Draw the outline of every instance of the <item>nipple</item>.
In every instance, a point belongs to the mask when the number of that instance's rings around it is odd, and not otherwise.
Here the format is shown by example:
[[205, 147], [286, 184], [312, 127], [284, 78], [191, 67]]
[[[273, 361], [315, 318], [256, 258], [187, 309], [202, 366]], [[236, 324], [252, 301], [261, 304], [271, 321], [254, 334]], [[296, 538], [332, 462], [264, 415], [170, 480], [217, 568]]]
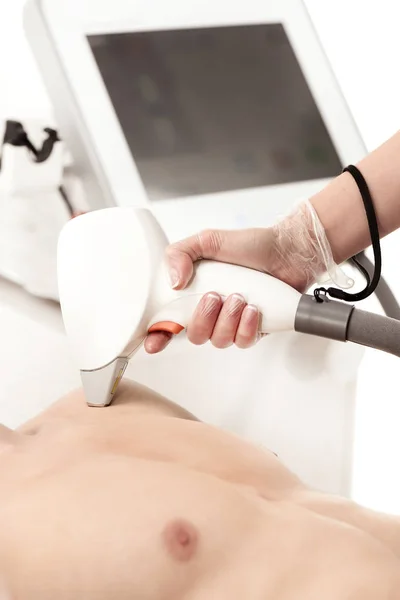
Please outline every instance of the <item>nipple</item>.
[[174, 520], [169, 522], [163, 532], [163, 540], [169, 554], [176, 560], [180, 562], [188, 562], [194, 555], [198, 545], [198, 533], [194, 525], [187, 521], [183, 520]]

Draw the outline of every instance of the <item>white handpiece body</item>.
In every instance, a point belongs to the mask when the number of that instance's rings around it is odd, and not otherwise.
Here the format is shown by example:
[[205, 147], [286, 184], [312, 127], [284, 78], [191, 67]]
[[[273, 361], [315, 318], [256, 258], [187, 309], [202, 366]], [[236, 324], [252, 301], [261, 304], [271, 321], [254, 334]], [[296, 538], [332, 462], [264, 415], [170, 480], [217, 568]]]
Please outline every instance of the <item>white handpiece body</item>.
[[225, 297], [233, 293], [241, 293], [246, 301], [257, 306], [261, 314], [260, 332], [269, 333], [293, 330], [296, 312], [301, 295], [291, 287], [268, 275], [243, 267], [211, 261], [201, 261], [196, 264], [194, 277], [186, 289], [177, 292], [170, 287], [165, 260], [165, 249], [168, 243], [166, 236], [150, 211], [132, 208], [113, 208], [92, 212], [70, 221], [61, 232], [58, 249], [58, 274], [60, 299], [65, 327], [72, 351], [80, 369], [87, 400], [90, 405], [103, 406], [109, 404], [129, 359], [141, 345], [151, 327], [163, 329], [165, 322], [174, 323], [185, 329], [202, 294], [213, 291]]
[[226, 263], [206, 260], [202, 260], [195, 264], [194, 275], [189, 285], [183, 290], [175, 291], [169, 286], [167, 270], [164, 261], [160, 266], [159, 275], [155, 278], [152, 297], [152, 316], [148, 324], [148, 328], [157, 323], [168, 321], [176, 322], [186, 328], [201, 297], [208, 292], [216, 292], [224, 298], [235, 293], [240, 293], [244, 298], [246, 302], [256, 305], [260, 312], [260, 333], [272, 333], [294, 329], [294, 322], [300, 294], [295, 290], [281, 281], [267, 274], [247, 268]]

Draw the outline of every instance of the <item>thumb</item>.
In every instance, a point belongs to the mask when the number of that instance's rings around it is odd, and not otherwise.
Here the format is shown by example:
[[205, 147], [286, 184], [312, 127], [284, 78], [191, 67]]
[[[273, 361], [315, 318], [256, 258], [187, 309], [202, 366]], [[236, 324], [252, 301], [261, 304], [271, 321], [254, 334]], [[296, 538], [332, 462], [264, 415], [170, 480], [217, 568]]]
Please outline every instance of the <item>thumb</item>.
[[167, 249], [167, 262], [172, 288], [181, 289], [187, 286], [193, 274], [193, 263], [201, 259], [216, 260], [261, 270], [265, 270], [268, 265], [268, 257], [271, 241], [267, 229], [247, 229], [243, 230], [207, 230], [171, 245]]
[[193, 263], [203, 258], [213, 258], [208, 238], [215, 233], [202, 232], [171, 245], [167, 248], [166, 257], [171, 286], [175, 289], [181, 289], [187, 286], [193, 274]]

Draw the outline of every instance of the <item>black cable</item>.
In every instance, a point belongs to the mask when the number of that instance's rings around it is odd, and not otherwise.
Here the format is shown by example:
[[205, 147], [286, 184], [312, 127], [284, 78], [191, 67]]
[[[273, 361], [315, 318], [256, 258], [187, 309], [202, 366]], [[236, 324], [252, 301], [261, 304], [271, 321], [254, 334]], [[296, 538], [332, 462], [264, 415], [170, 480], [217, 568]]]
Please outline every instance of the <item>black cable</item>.
[[321, 294], [327, 294], [333, 298], [349, 302], [356, 301], [360, 301], [365, 299], [375, 292], [380, 280], [382, 267], [382, 261], [379, 232], [376, 215], [372, 198], [367, 183], [358, 168], [353, 165], [350, 165], [342, 170], [351, 174], [357, 185], [362, 198], [367, 218], [373, 250], [374, 256], [374, 272], [371, 279], [368, 272], [360, 264], [354, 256], [352, 260], [363, 273], [367, 280], [367, 285], [362, 291], [355, 293], [349, 293], [343, 290], [336, 288], [319, 288], [314, 291], [314, 295], [317, 301], [322, 302]]
[[[383, 274], [375, 291], [375, 294], [385, 314], [392, 319], [400, 320], [400, 306], [393, 292], [383, 276]], [[366, 255], [365, 252], [361, 252], [354, 258], [356, 259], [355, 263], [358, 269], [364, 274], [365, 272], [369, 273], [369, 281], [374, 270], [374, 266], [373, 264]]]
[[364, 277], [366, 281], [366, 287], [369, 287], [371, 284], [371, 276], [369, 272], [365, 267], [361, 262], [360, 262], [358, 254], [357, 256], [353, 256], [350, 260], [354, 263], [357, 268], [362, 274]]
[[36, 162], [39, 163], [45, 162], [50, 156], [53, 150], [55, 144], [60, 141], [60, 139], [56, 130], [49, 128], [45, 128], [44, 131], [48, 136], [44, 141], [41, 149], [36, 151]]
[[35, 162], [40, 163], [45, 162], [50, 156], [56, 143], [60, 141], [57, 131], [48, 127], [43, 130], [47, 135], [40, 149], [36, 148], [29, 138], [23, 126], [20, 122], [8, 120], [6, 124], [6, 130], [4, 135], [3, 144], [7, 143], [14, 146], [19, 147], [25, 146], [34, 156]]
[[17, 147], [21, 147], [25, 146], [36, 158], [37, 154], [37, 150], [30, 140], [28, 136], [21, 123], [17, 121], [10, 120], [6, 122], [6, 128], [3, 141], [3, 144], [9, 144]]
[[75, 214], [67, 193], [64, 187], [61, 184], [58, 189], [61, 196], [66, 206], [69, 213], [70, 217], [73, 217]]

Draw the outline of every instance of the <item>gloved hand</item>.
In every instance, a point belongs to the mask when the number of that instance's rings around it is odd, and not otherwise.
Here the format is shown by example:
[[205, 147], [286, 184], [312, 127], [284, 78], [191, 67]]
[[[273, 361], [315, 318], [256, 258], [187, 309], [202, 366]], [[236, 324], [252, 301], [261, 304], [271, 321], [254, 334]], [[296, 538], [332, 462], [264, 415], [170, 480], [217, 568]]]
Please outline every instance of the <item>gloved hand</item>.
[[[333, 261], [331, 251], [321, 224], [310, 203], [306, 201], [296, 207], [295, 211], [273, 227], [265, 228], [228, 231], [224, 230], [211, 230], [203, 232], [171, 245], [167, 249], [166, 258], [172, 287], [179, 290], [185, 288], [193, 275], [193, 263], [202, 259], [208, 259], [230, 263], [255, 269], [269, 274], [282, 280], [302, 292], [325, 271], [332, 272], [337, 268]], [[256, 306], [247, 305], [243, 297], [238, 293], [227, 298], [224, 303], [219, 295], [211, 289], [200, 301], [187, 328], [188, 339], [198, 346], [210, 340], [216, 348], [226, 348], [234, 344], [241, 348], [248, 348], [258, 340], [259, 313]], [[157, 332], [149, 335], [145, 342], [145, 348], [148, 353], [155, 353], [165, 348], [172, 337], [167, 333]]]

